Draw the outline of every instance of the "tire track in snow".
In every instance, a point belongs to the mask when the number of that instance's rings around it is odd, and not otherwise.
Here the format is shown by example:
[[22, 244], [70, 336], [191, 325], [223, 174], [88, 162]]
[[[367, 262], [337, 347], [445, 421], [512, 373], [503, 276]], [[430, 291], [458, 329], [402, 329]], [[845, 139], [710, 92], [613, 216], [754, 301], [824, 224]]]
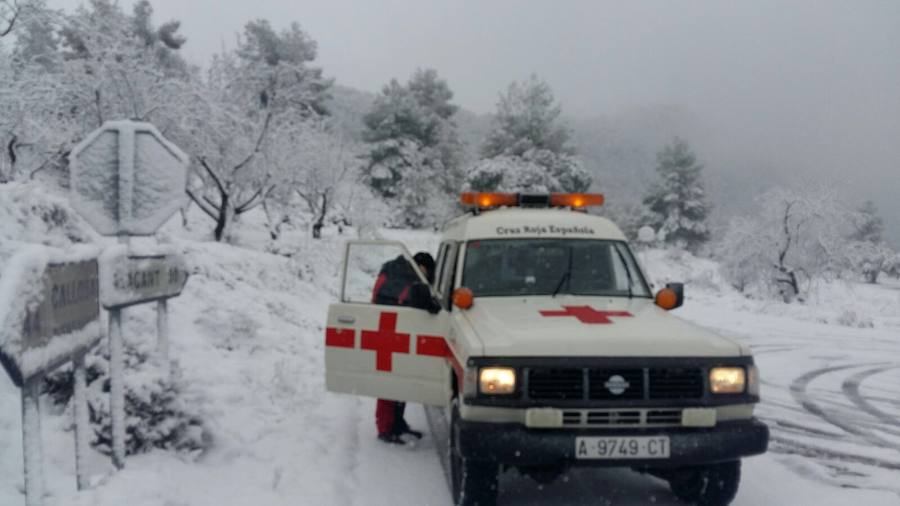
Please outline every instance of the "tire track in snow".
[[833, 425], [838, 427], [850, 434], [855, 435], [876, 446], [892, 448], [900, 452], [900, 446], [873, 433], [862, 429], [858, 426], [840, 417], [834, 415], [821, 408], [818, 403], [814, 401], [807, 391], [810, 383], [818, 377], [835, 372], [855, 368], [877, 366], [887, 366], [892, 364], [886, 363], [876, 363], [872, 364], [855, 364], [829, 367], [813, 370], [799, 377], [791, 384], [790, 389], [793, 397], [806, 411]]
[[889, 461], [873, 457], [868, 457], [805, 444], [789, 439], [784, 438], [777, 436], [770, 436], [770, 440], [775, 444], [771, 449], [774, 453], [816, 458], [823, 458], [830, 461], [837, 461], [860, 464], [892, 470], [900, 471], [900, 462]]
[[[890, 370], [900, 368], [897, 364], [893, 366], [883, 367], [868, 370], [860, 372], [844, 381], [842, 385], [842, 390], [847, 397], [858, 407], [862, 410], [873, 416], [882, 422], [891, 426], [900, 427], [896, 417], [886, 413], [869, 402], [859, 391], [861, 384], [870, 377], [884, 372]], [[891, 431], [892, 434], [898, 434], [895, 432]]]

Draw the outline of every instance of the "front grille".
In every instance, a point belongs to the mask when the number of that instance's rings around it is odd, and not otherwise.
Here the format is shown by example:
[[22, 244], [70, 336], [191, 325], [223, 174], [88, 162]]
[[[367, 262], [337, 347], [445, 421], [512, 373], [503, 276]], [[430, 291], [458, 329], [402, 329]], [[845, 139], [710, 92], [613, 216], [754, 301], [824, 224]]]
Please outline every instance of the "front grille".
[[703, 370], [699, 368], [529, 368], [527, 374], [527, 396], [533, 400], [599, 400], [604, 401], [669, 400], [698, 399], [704, 396]]
[[681, 409], [574, 409], [563, 410], [563, 427], [572, 428], [610, 428], [633, 427], [672, 427], [681, 425], [682, 413]]
[[[643, 369], [589, 369], [589, 398], [595, 400], [644, 399], [644, 373]], [[612, 391], [610, 387], [617, 387], [612, 380], [614, 378], [620, 378], [624, 380], [625, 390], [620, 392], [618, 389]]]
[[583, 369], [541, 368], [530, 370], [528, 388], [528, 394], [532, 399], [555, 400], [575, 400], [584, 398], [584, 378]]
[[649, 399], [690, 399], [702, 397], [704, 387], [702, 374], [700, 368], [680, 368], [658, 369], [649, 369], [650, 386], [649, 386]]

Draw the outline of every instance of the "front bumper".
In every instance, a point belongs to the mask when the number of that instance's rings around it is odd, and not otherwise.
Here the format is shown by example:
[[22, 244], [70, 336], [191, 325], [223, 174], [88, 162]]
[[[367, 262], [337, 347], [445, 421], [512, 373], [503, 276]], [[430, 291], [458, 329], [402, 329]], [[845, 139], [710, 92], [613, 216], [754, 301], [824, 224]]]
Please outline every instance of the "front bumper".
[[[708, 464], [736, 460], [742, 457], [764, 453], [768, 449], [769, 431], [765, 424], [754, 418], [749, 420], [722, 422], [713, 428], [695, 429], [680, 428], [604, 430], [564, 430], [529, 429], [520, 424], [499, 424], [459, 420], [456, 438], [461, 456], [475, 460], [490, 460], [513, 466], [586, 465], [603, 466], [652, 467], [658, 468]], [[667, 459], [581, 460], [575, 458], [575, 438], [581, 436], [650, 436], [665, 435], [670, 437], [671, 456]]]

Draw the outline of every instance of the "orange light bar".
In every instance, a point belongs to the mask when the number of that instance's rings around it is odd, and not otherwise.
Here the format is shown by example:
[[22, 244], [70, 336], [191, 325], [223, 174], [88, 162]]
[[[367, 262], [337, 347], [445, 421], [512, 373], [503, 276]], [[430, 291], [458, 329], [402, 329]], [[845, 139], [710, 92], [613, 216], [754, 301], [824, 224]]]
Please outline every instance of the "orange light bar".
[[518, 195], [513, 193], [490, 193], [466, 192], [461, 194], [460, 201], [463, 205], [478, 207], [483, 209], [501, 206], [514, 206], [518, 205]]
[[602, 206], [604, 202], [604, 196], [600, 194], [570, 193], [552, 193], [550, 196], [550, 205], [553, 207], [565, 207], [580, 208], [592, 206]]

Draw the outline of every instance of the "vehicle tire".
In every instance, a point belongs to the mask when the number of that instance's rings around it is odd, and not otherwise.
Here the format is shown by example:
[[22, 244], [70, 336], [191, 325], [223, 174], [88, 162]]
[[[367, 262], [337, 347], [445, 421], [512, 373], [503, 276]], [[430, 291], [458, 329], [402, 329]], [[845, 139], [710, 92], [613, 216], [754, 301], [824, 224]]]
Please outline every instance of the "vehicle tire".
[[451, 407], [448, 448], [450, 477], [452, 498], [455, 506], [496, 506], [498, 482], [498, 466], [496, 462], [475, 460], [463, 458], [459, 451], [457, 443], [459, 418], [458, 399], [453, 399]]
[[732, 502], [738, 490], [740, 479], [740, 461], [723, 463], [693, 468], [669, 479], [670, 489], [681, 501], [698, 506], [727, 506]]

